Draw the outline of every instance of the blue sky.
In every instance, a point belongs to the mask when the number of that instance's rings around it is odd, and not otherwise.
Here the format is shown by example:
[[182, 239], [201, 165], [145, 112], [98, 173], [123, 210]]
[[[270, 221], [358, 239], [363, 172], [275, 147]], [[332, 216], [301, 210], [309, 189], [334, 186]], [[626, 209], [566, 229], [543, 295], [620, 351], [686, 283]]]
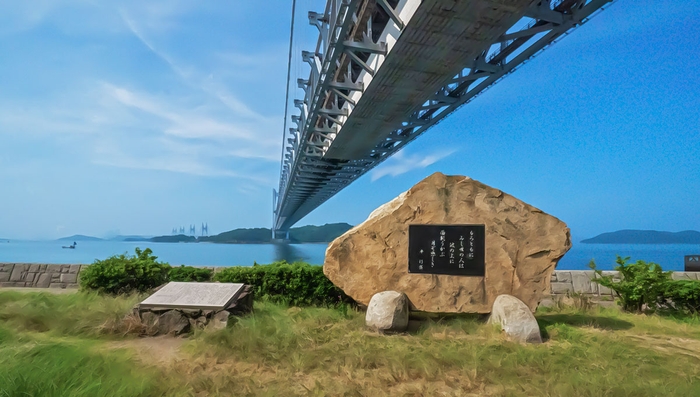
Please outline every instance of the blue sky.
[[[112, 234], [168, 234], [173, 227], [207, 222], [213, 234], [238, 227], [269, 227], [271, 220], [271, 191], [278, 183], [289, 33], [290, 3], [240, 0], [233, 2], [159, 1], [98, 2], [85, 0], [20, 2], [0, 1], [0, 238], [56, 238], [77, 233], [101, 236]], [[299, 225], [332, 222], [360, 223], [374, 209], [433, 172], [467, 175], [511, 194], [567, 222], [575, 239], [626, 228], [670, 230], [700, 229], [700, 80], [697, 61], [700, 57], [700, 2], [618, 0], [615, 4], [443, 122], [302, 220]], [[315, 29], [303, 21], [308, 10], [322, 10], [324, 1], [300, 0], [295, 54], [315, 44]], [[291, 77], [308, 77], [308, 68], [296, 60]]]

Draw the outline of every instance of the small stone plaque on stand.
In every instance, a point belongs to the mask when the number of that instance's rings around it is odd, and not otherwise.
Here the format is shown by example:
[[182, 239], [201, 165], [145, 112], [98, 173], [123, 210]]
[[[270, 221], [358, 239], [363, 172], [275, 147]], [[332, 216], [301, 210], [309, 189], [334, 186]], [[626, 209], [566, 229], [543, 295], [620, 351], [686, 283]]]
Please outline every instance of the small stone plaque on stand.
[[233, 283], [170, 282], [143, 301], [135, 308], [135, 312], [145, 329], [145, 333], [149, 335], [165, 334], [178, 335], [188, 332], [192, 328], [211, 328], [218, 329], [227, 327], [230, 316], [242, 314], [252, 311], [253, 298], [252, 288], [248, 285]]
[[409, 273], [441, 274], [467, 276], [485, 276], [485, 225], [409, 225]]
[[181, 308], [204, 309], [214, 310], [219, 309], [224, 309], [242, 290], [244, 284], [230, 283], [216, 283], [174, 282], [170, 282], [150, 296], [139, 305], [143, 308], [154, 308], [158, 307], [169, 308]]

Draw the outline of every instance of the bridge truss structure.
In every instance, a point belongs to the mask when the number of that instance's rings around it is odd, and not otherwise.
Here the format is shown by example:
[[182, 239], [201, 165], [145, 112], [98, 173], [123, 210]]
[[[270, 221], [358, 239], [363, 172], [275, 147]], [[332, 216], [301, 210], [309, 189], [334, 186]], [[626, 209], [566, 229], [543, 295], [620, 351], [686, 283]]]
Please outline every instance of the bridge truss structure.
[[304, 90], [304, 98], [293, 101], [300, 114], [290, 117], [295, 126], [285, 133], [279, 188], [273, 192], [273, 233], [288, 231], [291, 226], [348, 185], [392, 155], [430, 128], [581, 25], [614, 0], [452, 0], [328, 0], [324, 12], [308, 12], [309, 23], [318, 28], [319, 36], [315, 50], [301, 54], [311, 68], [309, 79], [297, 79], [298, 87]]

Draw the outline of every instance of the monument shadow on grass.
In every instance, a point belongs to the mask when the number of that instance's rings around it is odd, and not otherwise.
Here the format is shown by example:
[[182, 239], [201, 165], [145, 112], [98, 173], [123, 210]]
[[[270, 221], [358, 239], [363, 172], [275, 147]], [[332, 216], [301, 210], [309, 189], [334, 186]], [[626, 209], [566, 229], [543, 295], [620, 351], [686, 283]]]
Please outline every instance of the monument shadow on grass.
[[576, 327], [590, 326], [598, 329], [614, 331], [615, 330], [625, 330], [633, 328], [635, 325], [627, 321], [609, 317], [585, 314], [565, 314], [557, 313], [555, 314], [538, 314], [536, 318], [544, 337], [546, 337], [545, 332], [546, 327], [557, 324], [564, 324]]

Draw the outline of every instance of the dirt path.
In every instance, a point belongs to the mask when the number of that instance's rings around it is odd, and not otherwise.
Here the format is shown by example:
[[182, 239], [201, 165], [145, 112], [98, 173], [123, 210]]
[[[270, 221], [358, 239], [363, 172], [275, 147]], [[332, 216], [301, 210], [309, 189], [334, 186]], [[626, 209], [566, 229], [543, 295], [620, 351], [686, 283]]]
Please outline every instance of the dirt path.
[[700, 360], [700, 341], [693, 339], [665, 336], [667, 335], [636, 335], [628, 334], [627, 337], [640, 342], [642, 346], [646, 346], [658, 351], [671, 355], [680, 354], [686, 355]]

